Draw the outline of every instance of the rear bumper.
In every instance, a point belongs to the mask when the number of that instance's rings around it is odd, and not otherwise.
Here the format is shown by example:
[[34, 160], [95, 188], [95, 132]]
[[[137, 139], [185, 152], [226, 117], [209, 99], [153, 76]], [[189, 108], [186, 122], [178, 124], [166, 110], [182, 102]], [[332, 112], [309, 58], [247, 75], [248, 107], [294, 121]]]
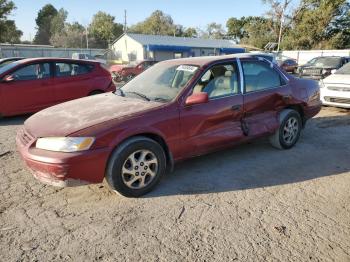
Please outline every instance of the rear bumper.
[[84, 151], [77, 153], [69, 153], [55, 152], [38, 149], [33, 146], [36, 141], [31, 141], [28, 145], [24, 145], [19, 136], [21, 135], [19, 131], [16, 138], [17, 149], [25, 163], [35, 178], [44, 183], [59, 187], [76, 186], [102, 182], [104, 178], [106, 164], [110, 153], [108, 149], [101, 149]]

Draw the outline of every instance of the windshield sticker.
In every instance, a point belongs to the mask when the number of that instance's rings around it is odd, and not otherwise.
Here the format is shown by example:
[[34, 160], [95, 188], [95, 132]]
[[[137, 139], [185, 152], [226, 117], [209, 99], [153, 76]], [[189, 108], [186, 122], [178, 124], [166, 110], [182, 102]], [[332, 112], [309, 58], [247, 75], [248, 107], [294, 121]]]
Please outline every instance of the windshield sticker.
[[192, 72], [192, 73], [196, 71], [198, 67], [194, 66], [186, 65], [181, 65], [175, 70], [181, 71], [185, 71]]

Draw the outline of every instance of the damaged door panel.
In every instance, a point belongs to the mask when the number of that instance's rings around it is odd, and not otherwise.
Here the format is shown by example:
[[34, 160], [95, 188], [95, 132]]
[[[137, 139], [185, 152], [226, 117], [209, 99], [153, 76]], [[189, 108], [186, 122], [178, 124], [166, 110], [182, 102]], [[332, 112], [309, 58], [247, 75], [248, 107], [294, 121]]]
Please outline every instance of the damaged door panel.
[[246, 134], [251, 137], [255, 137], [274, 132], [279, 127], [278, 118], [278, 112], [289, 104], [291, 99], [291, 89], [286, 79], [273, 67], [268, 63], [264, 61], [254, 61], [247, 59], [241, 61], [244, 77], [244, 92], [243, 99], [244, 109], [242, 122]]

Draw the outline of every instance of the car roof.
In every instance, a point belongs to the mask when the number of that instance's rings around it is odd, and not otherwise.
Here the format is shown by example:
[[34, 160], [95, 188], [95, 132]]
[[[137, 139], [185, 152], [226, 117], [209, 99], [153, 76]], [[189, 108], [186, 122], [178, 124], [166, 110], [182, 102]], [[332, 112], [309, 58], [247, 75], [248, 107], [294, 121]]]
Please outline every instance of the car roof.
[[250, 53], [242, 53], [238, 54], [225, 55], [217, 56], [209, 56], [193, 57], [185, 58], [173, 59], [164, 61], [162, 61], [166, 63], [183, 64], [191, 64], [201, 66], [203, 66], [211, 63], [223, 61], [236, 58], [252, 58], [257, 59], [257, 55], [254, 55]]
[[46, 62], [44, 61], [50, 62], [54, 61], [65, 62], [86, 63], [90, 63], [99, 64], [99, 62], [95, 60], [84, 60], [65, 58], [47, 57], [42, 57], [38, 58], [28, 58], [20, 60], [19, 59], [19, 63], [23, 63], [38, 62]]

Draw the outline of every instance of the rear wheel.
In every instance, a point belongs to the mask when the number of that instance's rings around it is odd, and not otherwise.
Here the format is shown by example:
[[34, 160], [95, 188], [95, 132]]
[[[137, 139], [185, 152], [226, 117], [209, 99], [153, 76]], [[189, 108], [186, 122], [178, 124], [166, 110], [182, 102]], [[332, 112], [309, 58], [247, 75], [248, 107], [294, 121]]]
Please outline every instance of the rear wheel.
[[302, 127], [302, 123], [300, 115], [297, 111], [291, 109], [287, 109], [280, 112], [279, 118], [280, 126], [270, 138], [270, 143], [275, 147], [281, 149], [289, 149], [293, 147], [297, 142], [300, 136], [301, 131]]
[[166, 165], [166, 158], [163, 148], [158, 143], [151, 139], [144, 137], [134, 137], [121, 144], [112, 154], [108, 163], [106, 174], [107, 181], [111, 188], [126, 197], [139, 197], [151, 191], [157, 184], [165, 171]]

